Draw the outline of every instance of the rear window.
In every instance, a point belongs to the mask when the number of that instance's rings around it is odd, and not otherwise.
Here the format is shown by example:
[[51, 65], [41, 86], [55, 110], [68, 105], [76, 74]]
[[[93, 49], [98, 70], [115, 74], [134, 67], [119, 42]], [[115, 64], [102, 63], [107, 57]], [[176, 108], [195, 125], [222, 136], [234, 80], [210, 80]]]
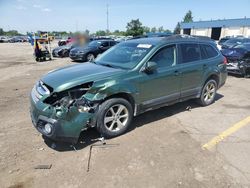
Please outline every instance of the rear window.
[[218, 52], [210, 45], [201, 44], [200, 46], [201, 48], [201, 58], [203, 59], [207, 59], [215, 57], [218, 55]]
[[200, 48], [198, 44], [180, 44], [180, 49], [182, 57], [182, 61], [180, 62], [185, 63], [201, 60], [200, 59]]

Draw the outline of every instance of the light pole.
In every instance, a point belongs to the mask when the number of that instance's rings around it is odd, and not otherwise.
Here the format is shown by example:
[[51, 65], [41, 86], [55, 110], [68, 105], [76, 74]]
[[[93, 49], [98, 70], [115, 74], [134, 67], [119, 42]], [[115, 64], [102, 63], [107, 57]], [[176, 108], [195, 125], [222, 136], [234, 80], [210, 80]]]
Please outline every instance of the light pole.
[[109, 5], [107, 3], [107, 13], [106, 11], [107, 17], [107, 30], [106, 32], [108, 35], [109, 31]]

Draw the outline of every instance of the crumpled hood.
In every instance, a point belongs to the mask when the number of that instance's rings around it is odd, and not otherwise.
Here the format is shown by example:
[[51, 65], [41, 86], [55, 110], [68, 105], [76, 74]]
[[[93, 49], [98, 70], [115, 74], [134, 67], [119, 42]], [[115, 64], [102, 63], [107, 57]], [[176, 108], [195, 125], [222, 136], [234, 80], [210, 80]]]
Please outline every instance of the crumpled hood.
[[240, 49], [235, 48], [231, 48], [229, 49], [225, 49], [221, 50], [222, 54], [228, 58], [242, 58], [244, 55], [245, 51]]
[[125, 70], [112, 68], [94, 64], [95, 63], [85, 63], [81, 64], [78, 64], [65, 67], [49, 72], [48, 74], [43, 76], [41, 80], [46, 84], [51, 87], [52, 87], [54, 91], [59, 92], [73, 87], [82, 84], [89, 82], [101, 80], [107, 78], [108, 76], [112, 76], [126, 72]]

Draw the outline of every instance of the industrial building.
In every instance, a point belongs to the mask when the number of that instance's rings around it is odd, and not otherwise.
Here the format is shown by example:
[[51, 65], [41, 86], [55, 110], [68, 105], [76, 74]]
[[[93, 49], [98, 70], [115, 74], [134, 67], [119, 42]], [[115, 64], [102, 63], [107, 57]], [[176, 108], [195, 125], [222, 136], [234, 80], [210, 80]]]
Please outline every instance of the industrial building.
[[201, 21], [185, 23], [181, 23], [181, 34], [195, 35], [204, 36], [210, 37], [215, 40], [218, 40], [223, 37], [230, 36], [239, 36], [250, 37], [250, 18], [243, 18], [241, 19], [227, 19], [219, 20]]

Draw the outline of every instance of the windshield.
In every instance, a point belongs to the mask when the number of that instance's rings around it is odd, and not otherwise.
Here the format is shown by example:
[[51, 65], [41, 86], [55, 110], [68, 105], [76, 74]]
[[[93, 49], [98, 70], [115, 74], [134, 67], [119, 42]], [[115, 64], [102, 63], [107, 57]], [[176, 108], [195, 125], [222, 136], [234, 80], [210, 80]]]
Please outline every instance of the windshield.
[[248, 50], [250, 50], [250, 43], [244, 43], [246, 44], [242, 44], [234, 46], [234, 48], [240, 48]]
[[227, 40], [224, 44], [232, 44], [241, 43], [243, 41], [239, 39], [231, 39]]
[[103, 54], [98, 57], [95, 61], [96, 64], [107, 65], [113, 67], [121, 68], [126, 69], [131, 69], [135, 67], [145, 56], [153, 47], [153, 45], [149, 44], [144, 44], [129, 42], [123, 42], [113, 47], [109, 50]]

